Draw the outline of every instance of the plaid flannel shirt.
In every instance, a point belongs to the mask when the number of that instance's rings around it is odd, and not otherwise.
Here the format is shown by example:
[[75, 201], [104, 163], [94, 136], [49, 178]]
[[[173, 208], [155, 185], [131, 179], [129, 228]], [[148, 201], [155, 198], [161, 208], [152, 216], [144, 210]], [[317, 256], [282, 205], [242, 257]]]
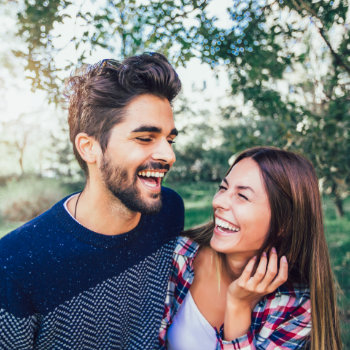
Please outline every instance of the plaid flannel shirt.
[[[311, 330], [311, 306], [309, 289], [301, 286], [296, 286], [292, 288], [287, 288], [284, 284], [274, 292], [266, 296], [257, 304], [252, 313], [252, 321], [250, 329], [248, 333], [232, 341], [225, 341], [223, 338], [223, 325], [220, 330], [215, 329], [217, 336], [217, 345], [215, 350], [228, 350], [239, 349], [243, 350], [260, 349], [268, 350], [277, 349], [302, 349], [308, 344]], [[166, 345], [167, 337], [166, 333], [175, 315], [183, 301], [192, 283], [194, 276], [193, 265], [193, 261], [198, 251], [199, 245], [186, 237], [179, 237], [177, 245], [174, 252], [172, 267], [167, 293], [164, 312], [159, 335], [160, 345], [160, 349], [166, 349]]]

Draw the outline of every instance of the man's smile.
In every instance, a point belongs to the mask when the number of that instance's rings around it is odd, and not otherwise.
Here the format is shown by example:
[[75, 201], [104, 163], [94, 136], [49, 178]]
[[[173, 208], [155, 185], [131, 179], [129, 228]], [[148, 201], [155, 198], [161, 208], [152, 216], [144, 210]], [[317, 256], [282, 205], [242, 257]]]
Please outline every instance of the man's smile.
[[146, 170], [139, 171], [137, 175], [143, 185], [145, 185], [148, 189], [159, 191], [161, 187], [161, 184], [162, 180], [167, 172], [166, 170], [154, 169], [144, 169]]

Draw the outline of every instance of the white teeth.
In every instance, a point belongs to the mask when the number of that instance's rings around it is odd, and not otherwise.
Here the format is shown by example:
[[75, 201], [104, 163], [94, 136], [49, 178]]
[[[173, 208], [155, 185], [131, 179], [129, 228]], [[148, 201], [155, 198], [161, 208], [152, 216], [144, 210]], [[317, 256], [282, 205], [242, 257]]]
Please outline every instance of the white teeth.
[[227, 222], [216, 217], [215, 219], [215, 223], [216, 225], [226, 229], [228, 229], [235, 232], [238, 232], [239, 230], [240, 229], [236, 228], [232, 225]]
[[145, 171], [141, 171], [137, 174], [140, 176], [147, 177], [153, 177], [162, 178], [164, 177], [164, 173], [163, 172]]

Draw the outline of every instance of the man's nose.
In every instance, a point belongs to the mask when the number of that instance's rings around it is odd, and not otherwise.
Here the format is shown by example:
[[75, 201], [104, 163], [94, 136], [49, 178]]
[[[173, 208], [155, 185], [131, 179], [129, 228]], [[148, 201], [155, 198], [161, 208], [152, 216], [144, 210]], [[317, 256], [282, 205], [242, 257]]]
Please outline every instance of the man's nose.
[[152, 157], [155, 160], [164, 162], [172, 166], [176, 159], [175, 154], [171, 145], [168, 140], [164, 139], [159, 142], [154, 150]]

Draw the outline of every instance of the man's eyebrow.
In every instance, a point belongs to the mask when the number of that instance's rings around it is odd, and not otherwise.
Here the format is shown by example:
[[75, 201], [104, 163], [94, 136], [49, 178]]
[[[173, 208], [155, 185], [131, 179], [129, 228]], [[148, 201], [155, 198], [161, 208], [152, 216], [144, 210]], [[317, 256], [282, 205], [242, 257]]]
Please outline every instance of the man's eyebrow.
[[161, 131], [161, 129], [157, 127], [153, 126], [143, 125], [140, 126], [135, 129], [131, 131], [135, 133], [140, 132], [151, 132], [160, 133]]
[[[154, 126], [144, 125], [142, 125], [136, 128], [137, 129], [132, 130], [132, 133], [144, 132], [161, 133], [161, 128]], [[171, 130], [169, 135], [172, 135], [177, 136], [178, 134], [178, 130], [175, 128]]]
[[226, 178], [225, 178], [221, 181], [223, 182], [228, 186], [229, 186], [228, 182]]

